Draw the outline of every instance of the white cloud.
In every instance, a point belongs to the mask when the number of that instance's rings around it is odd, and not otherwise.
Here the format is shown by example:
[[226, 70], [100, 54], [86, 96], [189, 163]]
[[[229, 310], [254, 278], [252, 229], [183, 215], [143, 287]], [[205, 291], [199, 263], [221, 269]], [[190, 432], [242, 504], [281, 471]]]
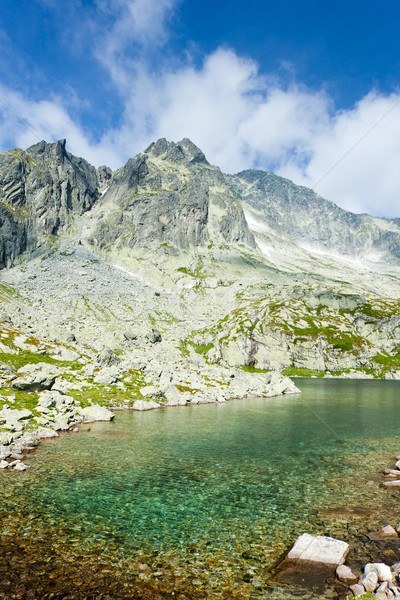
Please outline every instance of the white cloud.
[[313, 187], [318, 182], [316, 189], [319, 193], [351, 211], [390, 216], [400, 216], [400, 173], [398, 167], [400, 159], [400, 95], [394, 94], [386, 97], [375, 92], [366, 96], [351, 110], [340, 112], [329, 119], [327, 125], [319, 130], [313, 142], [313, 153], [310, 161], [302, 172], [293, 161], [281, 166], [282, 173], [300, 183]]
[[49, 142], [64, 138], [68, 140], [68, 149], [75, 154], [84, 157], [96, 164], [120, 161], [114, 154], [113, 148], [105, 143], [99, 144], [93, 144], [78, 125], [72, 119], [62, 105], [60, 99], [54, 98], [53, 100], [31, 101], [23, 97], [20, 93], [10, 90], [4, 86], [0, 85], [0, 113], [1, 117], [0, 126], [0, 147], [7, 149], [11, 147], [19, 147], [24, 149], [43, 139]]
[[180, 0], [159, 0], [155, 1], [143, 0], [97, 0], [97, 7], [106, 15], [111, 18], [112, 25], [106, 30], [97, 31], [98, 42], [95, 46], [95, 54], [98, 59], [108, 71], [113, 80], [124, 94], [132, 84], [132, 79], [140, 68], [141, 63], [145, 60], [144, 56], [155, 53], [168, 39], [168, 31], [167, 24]]

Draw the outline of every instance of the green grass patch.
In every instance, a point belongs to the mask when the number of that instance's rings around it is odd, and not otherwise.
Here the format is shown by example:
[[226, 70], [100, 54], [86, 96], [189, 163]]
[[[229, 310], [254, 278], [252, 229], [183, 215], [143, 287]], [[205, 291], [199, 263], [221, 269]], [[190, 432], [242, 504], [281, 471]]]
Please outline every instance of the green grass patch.
[[[0, 398], [0, 407], [2, 408], [4, 404], [8, 404], [11, 409], [28, 409], [35, 413], [38, 400], [38, 394], [34, 392], [30, 392], [13, 389], [6, 387], [1, 387], [1, 394], [4, 398]], [[10, 401], [9, 398], [14, 396], [16, 401]]]
[[285, 369], [282, 372], [283, 375], [291, 377], [320, 377], [318, 378], [324, 377], [325, 372], [317, 370], [305, 368], [298, 368], [290, 366]]
[[269, 369], [263, 369], [252, 366], [246, 365], [245, 365], [238, 367], [242, 370], [249, 373], [268, 373], [269, 371]]
[[194, 349], [196, 353], [203, 355], [206, 355], [210, 349], [211, 350], [214, 347], [213, 343], [207, 344], [196, 344], [192, 342], [188, 342]]
[[144, 400], [140, 393], [141, 386], [151, 385], [145, 381], [145, 375], [140, 371], [132, 371], [125, 376], [123, 381], [125, 388], [121, 389], [118, 385], [114, 384], [108, 385], [99, 384], [92, 381], [89, 385], [84, 387], [80, 390], [72, 390], [68, 393], [73, 396], [75, 400], [80, 402], [83, 408], [92, 404], [97, 404], [108, 407], [130, 406], [138, 399]]
[[179, 345], [178, 343], [178, 348], [181, 353], [183, 357], [188, 357], [190, 353], [188, 346], [188, 341], [186, 340], [180, 340]]
[[4, 353], [0, 353], [0, 363], [3, 363], [9, 366], [16, 371], [29, 364], [34, 364], [43, 363], [55, 365], [64, 368], [69, 368], [73, 370], [79, 370], [82, 368], [82, 364], [77, 361], [65, 361], [57, 360], [47, 355], [43, 355], [29, 352], [24, 352], [19, 354]]
[[400, 353], [399, 351], [396, 355], [384, 354], [378, 354], [371, 358], [373, 362], [384, 366], [389, 369], [393, 368], [400, 369]]
[[175, 386], [181, 393], [188, 392], [193, 393], [200, 392], [200, 390], [196, 388], [191, 388], [190, 386], [178, 384]]

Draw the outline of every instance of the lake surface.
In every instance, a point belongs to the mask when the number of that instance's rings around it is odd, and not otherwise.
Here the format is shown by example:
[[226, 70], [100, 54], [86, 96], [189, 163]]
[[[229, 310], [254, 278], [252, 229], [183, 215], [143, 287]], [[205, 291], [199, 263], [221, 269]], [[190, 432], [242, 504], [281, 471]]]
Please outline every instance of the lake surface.
[[[117, 412], [114, 422], [80, 426], [80, 433], [69, 433], [43, 443], [27, 462], [32, 466], [26, 473], [2, 473], [1, 529], [4, 553], [7, 542], [19, 545], [22, 538], [28, 547], [35, 539], [52, 550], [58, 561], [74, 562], [74, 556], [86, 556], [94, 571], [98, 562], [108, 565], [109, 577], [116, 573], [166, 594], [178, 588], [198, 598], [292, 598], [294, 592], [275, 585], [270, 571], [280, 556], [302, 532], [330, 535], [356, 543], [364, 534], [399, 518], [391, 513], [399, 493], [380, 489], [381, 469], [394, 466], [393, 456], [400, 453], [400, 382], [377, 381], [319, 380], [296, 380], [304, 394], [266, 399], [235, 400], [225, 404], [170, 408], [146, 412]], [[295, 592], [298, 597], [312, 597], [300, 589]]]

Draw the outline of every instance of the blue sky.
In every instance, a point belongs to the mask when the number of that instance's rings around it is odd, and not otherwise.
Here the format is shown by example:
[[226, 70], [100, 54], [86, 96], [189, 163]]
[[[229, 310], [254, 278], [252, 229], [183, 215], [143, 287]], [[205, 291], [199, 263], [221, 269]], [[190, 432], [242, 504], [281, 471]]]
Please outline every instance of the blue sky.
[[189, 136], [215, 165], [230, 173], [253, 167], [273, 171], [308, 186], [349, 210], [393, 217], [400, 216], [400, 52], [399, 34], [400, 6], [397, 0], [352, 0], [345, 2], [233, 0], [220, 2], [185, 0], [24, 0], [0, 0], [0, 151], [17, 146], [25, 148], [42, 138], [50, 142], [65, 136], [69, 150], [97, 165], [106, 163], [115, 169], [160, 136], [174, 141]]

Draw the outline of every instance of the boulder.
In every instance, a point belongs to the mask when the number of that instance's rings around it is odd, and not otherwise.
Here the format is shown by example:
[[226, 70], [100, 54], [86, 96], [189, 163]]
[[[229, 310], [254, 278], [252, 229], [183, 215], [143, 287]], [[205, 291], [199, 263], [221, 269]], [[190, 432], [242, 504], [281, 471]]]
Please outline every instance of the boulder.
[[389, 566], [383, 563], [367, 563], [364, 569], [364, 574], [365, 576], [371, 573], [377, 573], [378, 581], [385, 582], [383, 581], [391, 582], [393, 577], [391, 570]]
[[382, 537], [398, 537], [398, 533], [396, 531], [391, 525], [388, 525], [381, 528], [380, 533]]
[[95, 383], [99, 383], [105, 385], [109, 385], [113, 384], [117, 382], [119, 378], [119, 369], [114, 364], [114, 366], [102, 368], [99, 372], [95, 375], [94, 380]]
[[44, 427], [40, 427], [37, 431], [37, 439], [48, 439], [58, 437], [58, 433], [52, 429], [50, 428]]
[[10, 445], [13, 441], [14, 437], [13, 433], [9, 432], [1, 432], [0, 435], [0, 445], [6, 446]]
[[2, 459], [4, 460], [0, 460], [0, 469], [3, 469], [8, 468], [9, 464], [6, 460]]
[[128, 330], [123, 333], [125, 340], [129, 341], [133, 341], [137, 339], [137, 335], [134, 331], [130, 330]]
[[151, 332], [148, 333], [147, 336], [146, 336], [151, 343], [157, 343], [162, 341], [162, 337], [161, 333], [158, 329], [154, 328], [152, 328]]
[[365, 574], [364, 575], [360, 581], [360, 583], [365, 589], [365, 591], [370, 592], [374, 592], [378, 585], [378, 574], [374, 571], [372, 571]]
[[395, 478], [400, 476], [400, 470], [396, 469], [385, 469], [384, 472], [385, 477], [391, 477]]
[[349, 545], [345, 542], [330, 537], [322, 536], [315, 536], [305, 533], [298, 538], [290, 552], [288, 553], [287, 558], [293, 560], [307, 561], [317, 563], [322, 563], [328, 565], [338, 566], [343, 563], [349, 551]]
[[65, 348], [61, 347], [60, 346], [55, 353], [51, 354], [51, 357], [57, 360], [62, 361], [73, 362], [79, 360], [81, 355], [76, 352]]
[[31, 411], [27, 409], [20, 409], [22, 410], [14, 409], [9, 409], [4, 407], [0, 412], [0, 422], [6, 423], [8, 421], [18, 421], [23, 420], [30, 419], [34, 416]]
[[119, 365], [121, 359], [109, 348], [105, 348], [99, 352], [96, 357], [96, 363], [102, 367], [109, 367]]
[[14, 470], [19, 471], [23, 471], [27, 470], [28, 467], [23, 462], [19, 461], [18, 460], [14, 466], [13, 465]]
[[55, 367], [46, 363], [39, 363], [37, 364], [29, 364], [19, 369], [17, 378], [13, 380], [11, 384], [14, 388], [19, 390], [36, 392], [48, 389], [52, 387], [59, 372], [59, 370]]
[[340, 581], [347, 584], [348, 585], [356, 584], [358, 582], [358, 578], [347, 565], [342, 564], [337, 567], [336, 571], [336, 575]]
[[81, 414], [86, 422], [103, 421], [111, 421], [115, 415], [111, 411], [104, 407], [100, 406], [96, 404], [97, 405], [92, 405], [85, 408], [81, 409]]
[[271, 373], [267, 394], [265, 394], [269, 397], [284, 394], [288, 394], [301, 393], [301, 391], [297, 388], [292, 380], [288, 377], [284, 376], [278, 372]]
[[186, 400], [184, 396], [178, 389], [175, 385], [169, 385], [164, 391], [165, 402], [162, 404], [169, 406], [186, 405]]
[[140, 393], [143, 397], [148, 398], [155, 397], [162, 398], [164, 395], [160, 388], [150, 385], [149, 386], [145, 386], [140, 389]]
[[156, 402], [153, 400], [137, 400], [133, 403], [132, 408], [133, 410], [142, 411], [154, 409], [160, 407], [160, 404]]
[[400, 487], [400, 478], [399, 480], [385, 481], [382, 483], [383, 487], [388, 488], [396, 488]]

